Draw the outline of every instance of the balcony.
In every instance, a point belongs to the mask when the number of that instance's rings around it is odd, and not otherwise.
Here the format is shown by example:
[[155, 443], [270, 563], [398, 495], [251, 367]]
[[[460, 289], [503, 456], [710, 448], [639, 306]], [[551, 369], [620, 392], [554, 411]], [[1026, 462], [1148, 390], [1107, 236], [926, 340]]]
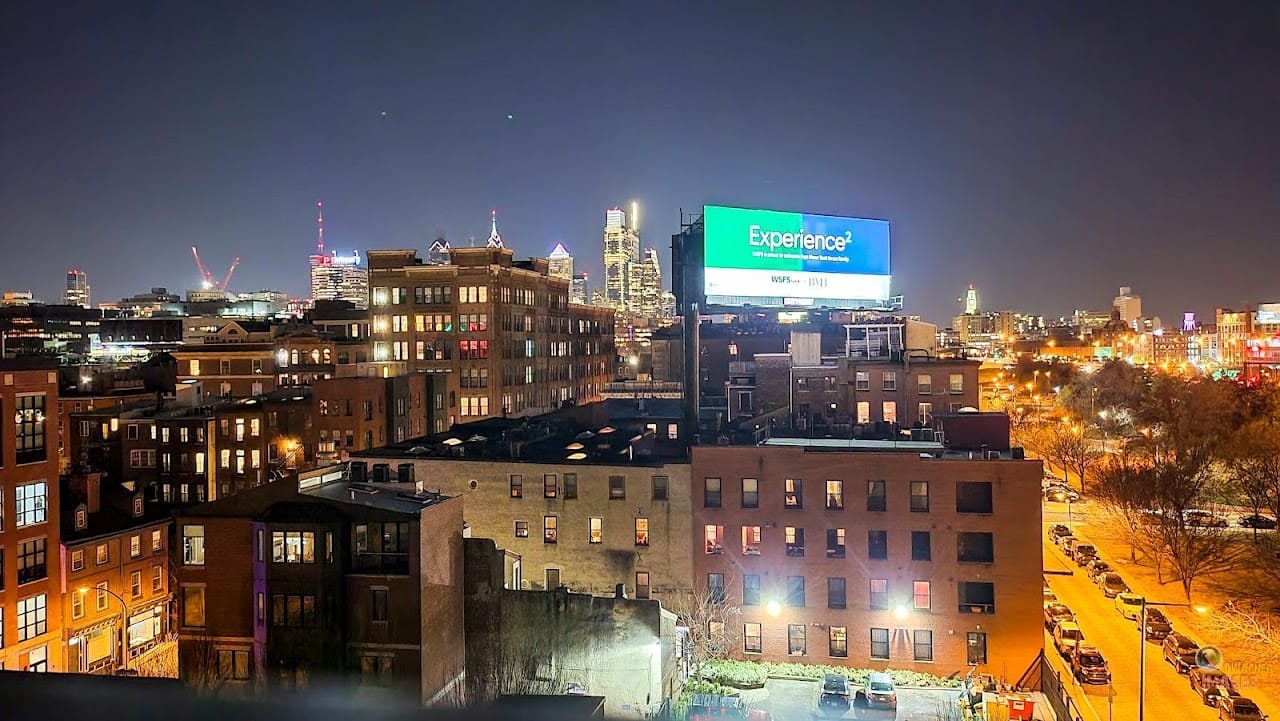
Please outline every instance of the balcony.
[[370, 573], [400, 575], [409, 574], [409, 553], [392, 553], [354, 552], [352, 558], [352, 571], [358, 573]]

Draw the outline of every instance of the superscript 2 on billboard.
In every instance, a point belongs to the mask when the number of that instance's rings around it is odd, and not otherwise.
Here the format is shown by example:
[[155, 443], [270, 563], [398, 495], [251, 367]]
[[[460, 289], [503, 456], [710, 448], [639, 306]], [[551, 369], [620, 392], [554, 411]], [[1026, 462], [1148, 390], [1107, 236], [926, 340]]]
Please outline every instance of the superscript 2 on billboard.
[[705, 291], [708, 303], [744, 303], [781, 306], [826, 305], [845, 308], [876, 304], [889, 298], [891, 273], [889, 221], [881, 220], [718, 206], [704, 206], [704, 259]]

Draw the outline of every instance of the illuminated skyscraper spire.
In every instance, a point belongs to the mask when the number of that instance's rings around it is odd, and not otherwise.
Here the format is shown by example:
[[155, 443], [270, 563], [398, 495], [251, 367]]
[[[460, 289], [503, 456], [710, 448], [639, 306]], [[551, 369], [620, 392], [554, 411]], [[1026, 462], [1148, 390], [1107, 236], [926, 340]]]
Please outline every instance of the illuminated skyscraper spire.
[[973, 284], [970, 284], [965, 295], [964, 306], [964, 310], [965, 314], [970, 315], [976, 314], [979, 308], [977, 294]]
[[321, 200], [316, 203], [318, 211], [317, 224], [317, 255], [324, 255], [324, 238], [323, 215], [323, 204]]
[[503, 241], [498, 231], [496, 223], [496, 208], [491, 213], [491, 234], [488, 239], [487, 243], [487, 247], [492, 248], [504, 248]]

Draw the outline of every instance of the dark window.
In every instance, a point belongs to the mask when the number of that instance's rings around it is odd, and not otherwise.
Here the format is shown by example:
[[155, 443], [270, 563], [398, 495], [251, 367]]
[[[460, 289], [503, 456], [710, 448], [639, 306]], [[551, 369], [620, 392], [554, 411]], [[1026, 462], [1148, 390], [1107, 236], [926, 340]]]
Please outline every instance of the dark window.
[[609, 498], [615, 500], [620, 500], [625, 499], [626, 477], [619, 475], [611, 475], [609, 478]]
[[760, 623], [746, 623], [744, 626], [744, 652], [753, 653], [762, 653], [762, 629]]
[[652, 476], [652, 496], [653, 500], [668, 500], [669, 494], [669, 476]]
[[837, 609], [842, 609], [846, 608], [847, 601], [846, 588], [846, 579], [842, 577], [830, 577], [828, 580], [828, 608]]
[[371, 620], [377, 622], [383, 622], [388, 620], [388, 589], [372, 589], [371, 608]]
[[711, 603], [724, 603], [726, 598], [724, 573], [708, 573], [707, 579], [708, 593], [708, 597]]
[[910, 510], [913, 512], [929, 512], [929, 485], [927, 481], [912, 481], [910, 484]]
[[887, 660], [890, 656], [889, 628], [870, 628], [870, 658], [880, 660]]
[[869, 584], [870, 592], [869, 606], [871, 610], [886, 610], [888, 607], [887, 579], [871, 579]]
[[885, 511], [887, 507], [886, 498], [885, 481], [881, 480], [868, 481], [867, 488], [867, 511]]
[[577, 473], [566, 473], [563, 475], [564, 487], [564, 499], [576, 499], [578, 495]]
[[557, 478], [556, 474], [544, 474], [544, 498], [553, 499], [557, 497]]
[[19, 547], [17, 580], [20, 585], [26, 583], [47, 578], [46, 545], [46, 539], [41, 538], [22, 542]]
[[957, 483], [956, 496], [956, 513], [969, 513], [988, 514], [993, 513], [992, 486], [990, 482], [963, 481]]
[[803, 528], [787, 526], [785, 530], [786, 554], [791, 557], [803, 557], [805, 548]]
[[509, 474], [510, 498], [522, 498], [523, 494], [522, 488], [523, 484], [523, 474]]
[[315, 596], [311, 595], [294, 595], [272, 594], [271, 625], [276, 627], [297, 628], [314, 628], [316, 619]]
[[957, 558], [958, 562], [983, 563], [994, 563], [994, 553], [993, 532], [958, 532], [957, 537]]
[[805, 581], [803, 576], [787, 576], [787, 585], [786, 604], [790, 607], [805, 607]]
[[827, 542], [826, 553], [829, 558], [845, 558], [845, 529], [839, 528], [837, 529], [827, 529]]
[[784, 482], [784, 504], [786, 508], [803, 508], [803, 488], [802, 479], [794, 478], [787, 478]]
[[959, 610], [963, 613], [994, 613], [995, 607], [994, 584], [990, 582], [962, 582], [958, 583]]
[[378, 523], [356, 524], [353, 529], [352, 558], [353, 571], [361, 572], [404, 573], [408, 571], [409, 547], [409, 523]]
[[887, 559], [888, 552], [887, 545], [887, 531], [881, 530], [868, 531], [868, 558], [874, 560], [883, 560]]
[[742, 478], [742, 508], [758, 508], [759, 504], [758, 479], [754, 478]]
[[987, 662], [987, 650], [986, 633], [978, 632], [969, 632], [967, 635], [967, 663], [970, 665], [985, 665]]
[[721, 479], [717, 478], [708, 477], [704, 479], [704, 507], [709, 508], [719, 508], [722, 506]]
[[742, 599], [743, 605], [759, 605], [761, 598], [760, 575], [748, 574], [743, 576], [743, 595]]
[[913, 633], [913, 649], [914, 660], [919, 661], [933, 661], [933, 636], [932, 631], [926, 630], [915, 630]]
[[805, 654], [807, 645], [806, 636], [806, 626], [802, 624], [788, 624], [788, 655], [799, 656]]
[[930, 532], [926, 531], [912, 531], [911, 535], [912, 553], [912, 561], [931, 561], [931, 541]]
[[829, 656], [837, 658], [847, 658], [847, 628], [844, 626], [831, 626], [829, 630]]

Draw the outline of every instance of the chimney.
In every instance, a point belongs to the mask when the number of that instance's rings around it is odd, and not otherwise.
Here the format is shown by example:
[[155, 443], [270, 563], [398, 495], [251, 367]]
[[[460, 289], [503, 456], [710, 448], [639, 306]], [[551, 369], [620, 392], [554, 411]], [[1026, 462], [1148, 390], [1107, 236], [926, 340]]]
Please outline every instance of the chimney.
[[615, 585], [615, 599], [627, 599], [625, 588], [625, 584], [621, 583]]

